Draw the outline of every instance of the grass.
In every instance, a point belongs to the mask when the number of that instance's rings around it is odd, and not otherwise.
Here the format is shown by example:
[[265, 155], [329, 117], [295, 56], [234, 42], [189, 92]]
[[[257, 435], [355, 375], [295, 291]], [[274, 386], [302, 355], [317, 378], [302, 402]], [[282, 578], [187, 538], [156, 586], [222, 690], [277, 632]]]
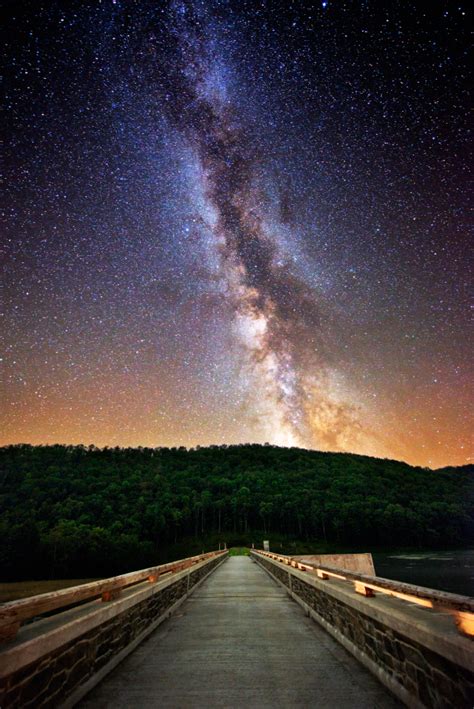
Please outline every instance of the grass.
[[234, 556], [249, 555], [249, 551], [250, 551], [248, 547], [232, 547], [229, 551], [229, 556]]
[[12, 582], [4, 582], [0, 583], [0, 603], [3, 603], [40, 594], [54, 591], [86, 583], [98, 579], [55, 579], [53, 580], [34, 581]]

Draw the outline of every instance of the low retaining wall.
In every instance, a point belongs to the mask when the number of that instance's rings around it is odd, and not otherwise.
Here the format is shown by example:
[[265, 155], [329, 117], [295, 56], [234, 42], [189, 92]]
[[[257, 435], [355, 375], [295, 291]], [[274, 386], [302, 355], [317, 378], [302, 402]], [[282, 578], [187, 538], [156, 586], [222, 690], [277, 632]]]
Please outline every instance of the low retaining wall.
[[72, 707], [145, 638], [220, 564], [228, 557], [226, 553], [179, 572], [154, 584], [145, 583], [131, 588], [116, 600], [107, 603], [97, 600], [22, 627], [16, 639], [0, 648], [0, 709]]
[[375, 570], [371, 553], [352, 553], [348, 554], [331, 554], [309, 555], [292, 555], [291, 559], [304, 562], [308, 562], [316, 566], [329, 566], [375, 576]]
[[251, 551], [252, 558], [277, 580], [304, 609], [363, 664], [406, 705], [418, 709], [424, 707], [436, 709], [471, 709], [474, 705], [474, 640], [463, 636], [458, 632], [451, 617], [444, 613], [414, 605], [396, 598], [384, 596], [364, 597], [347, 588], [347, 583], [336, 579], [320, 580], [310, 572], [300, 571]]

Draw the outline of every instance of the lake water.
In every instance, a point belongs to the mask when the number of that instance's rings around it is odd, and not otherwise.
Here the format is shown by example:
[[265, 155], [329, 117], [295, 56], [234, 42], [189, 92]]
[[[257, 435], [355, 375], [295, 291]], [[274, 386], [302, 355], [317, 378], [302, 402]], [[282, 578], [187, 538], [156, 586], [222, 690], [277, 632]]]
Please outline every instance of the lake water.
[[458, 551], [406, 553], [373, 553], [376, 574], [381, 577], [398, 580], [422, 586], [470, 596], [474, 596], [474, 549]]

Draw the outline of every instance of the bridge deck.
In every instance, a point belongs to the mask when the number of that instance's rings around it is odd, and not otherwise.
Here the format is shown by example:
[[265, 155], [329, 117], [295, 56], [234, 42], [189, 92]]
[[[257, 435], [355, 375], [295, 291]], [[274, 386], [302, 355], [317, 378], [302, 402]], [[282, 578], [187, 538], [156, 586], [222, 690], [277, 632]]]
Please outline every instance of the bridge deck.
[[330, 636], [304, 614], [303, 610], [258, 566], [247, 557], [231, 557], [213, 573], [185, 603], [79, 704], [84, 709], [102, 709], [106, 707], [188, 707], [293, 707], [297, 706], [343, 708], [393, 708], [401, 706], [380, 683]]

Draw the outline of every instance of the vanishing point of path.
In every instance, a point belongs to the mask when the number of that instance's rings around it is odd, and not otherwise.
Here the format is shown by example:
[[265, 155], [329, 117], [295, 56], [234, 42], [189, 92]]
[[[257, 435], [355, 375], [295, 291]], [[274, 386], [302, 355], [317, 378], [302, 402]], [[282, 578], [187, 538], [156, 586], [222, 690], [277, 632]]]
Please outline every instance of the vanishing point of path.
[[188, 600], [95, 688], [79, 705], [84, 709], [139, 709], [147, 707], [191, 708], [224, 707], [235, 708], [306, 707], [340, 709], [394, 709], [401, 706], [376, 679], [307, 615], [250, 557], [231, 557], [209, 576]]

